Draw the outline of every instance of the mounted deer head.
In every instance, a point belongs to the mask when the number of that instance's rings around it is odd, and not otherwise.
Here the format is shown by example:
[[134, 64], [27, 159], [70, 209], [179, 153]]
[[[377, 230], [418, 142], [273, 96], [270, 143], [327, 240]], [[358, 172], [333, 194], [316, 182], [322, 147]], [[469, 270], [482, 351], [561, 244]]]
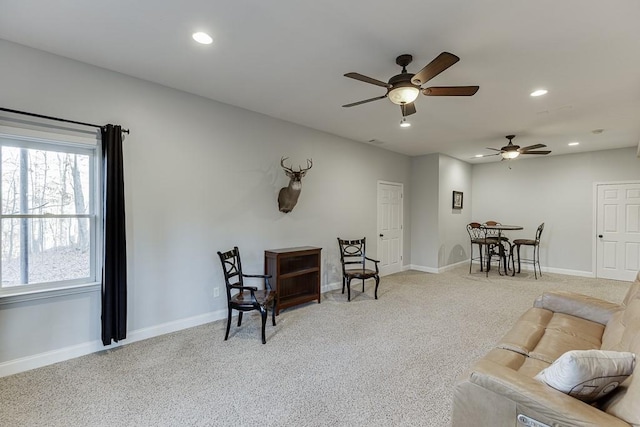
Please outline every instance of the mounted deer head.
[[278, 200], [279, 210], [284, 213], [288, 213], [292, 211], [296, 204], [301, 191], [301, 180], [305, 175], [307, 171], [311, 168], [313, 164], [311, 159], [307, 159], [307, 168], [303, 169], [300, 165], [298, 171], [294, 171], [292, 168], [285, 166], [284, 161], [289, 157], [281, 157], [281, 166], [290, 180], [288, 186], [281, 189], [279, 193]]

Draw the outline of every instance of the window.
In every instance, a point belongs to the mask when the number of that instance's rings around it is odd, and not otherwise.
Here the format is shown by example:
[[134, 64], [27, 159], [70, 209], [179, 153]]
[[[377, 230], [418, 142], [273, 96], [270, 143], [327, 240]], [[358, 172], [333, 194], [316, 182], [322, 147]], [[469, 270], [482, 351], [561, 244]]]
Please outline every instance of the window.
[[0, 296], [12, 295], [79, 286], [97, 282], [98, 251], [100, 238], [98, 217], [100, 197], [98, 197], [99, 167], [97, 152], [98, 145], [96, 140], [53, 134], [49, 135], [38, 132], [38, 137], [34, 137], [35, 131], [19, 131], [6, 133], [0, 128]]

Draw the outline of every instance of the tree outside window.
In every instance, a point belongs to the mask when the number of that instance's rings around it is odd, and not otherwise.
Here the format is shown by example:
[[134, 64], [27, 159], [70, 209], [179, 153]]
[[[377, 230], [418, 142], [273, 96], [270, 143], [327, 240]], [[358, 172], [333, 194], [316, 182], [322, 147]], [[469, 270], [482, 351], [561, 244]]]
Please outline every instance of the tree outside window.
[[55, 285], [96, 281], [95, 266], [96, 253], [95, 172], [95, 147], [88, 148], [55, 144], [23, 142], [18, 139], [0, 139], [1, 212], [0, 217], [0, 290], [33, 285]]

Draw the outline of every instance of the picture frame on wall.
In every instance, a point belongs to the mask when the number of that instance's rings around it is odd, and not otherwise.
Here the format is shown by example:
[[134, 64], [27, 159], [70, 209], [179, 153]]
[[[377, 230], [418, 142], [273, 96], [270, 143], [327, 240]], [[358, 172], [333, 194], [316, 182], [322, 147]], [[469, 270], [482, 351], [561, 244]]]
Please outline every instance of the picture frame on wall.
[[457, 191], [453, 191], [452, 202], [452, 208], [455, 209], [462, 209], [463, 207], [463, 192]]

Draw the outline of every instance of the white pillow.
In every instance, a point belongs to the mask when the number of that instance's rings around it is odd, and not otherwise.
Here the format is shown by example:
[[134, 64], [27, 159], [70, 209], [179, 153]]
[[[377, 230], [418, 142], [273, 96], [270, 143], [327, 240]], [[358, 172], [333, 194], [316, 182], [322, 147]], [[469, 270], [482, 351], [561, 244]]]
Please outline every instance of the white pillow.
[[593, 350], [575, 350], [566, 352], [549, 366], [536, 375], [535, 379], [571, 396], [586, 402], [592, 402], [612, 391], [629, 376], [633, 373], [635, 362], [635, 353], [624, 352]]

